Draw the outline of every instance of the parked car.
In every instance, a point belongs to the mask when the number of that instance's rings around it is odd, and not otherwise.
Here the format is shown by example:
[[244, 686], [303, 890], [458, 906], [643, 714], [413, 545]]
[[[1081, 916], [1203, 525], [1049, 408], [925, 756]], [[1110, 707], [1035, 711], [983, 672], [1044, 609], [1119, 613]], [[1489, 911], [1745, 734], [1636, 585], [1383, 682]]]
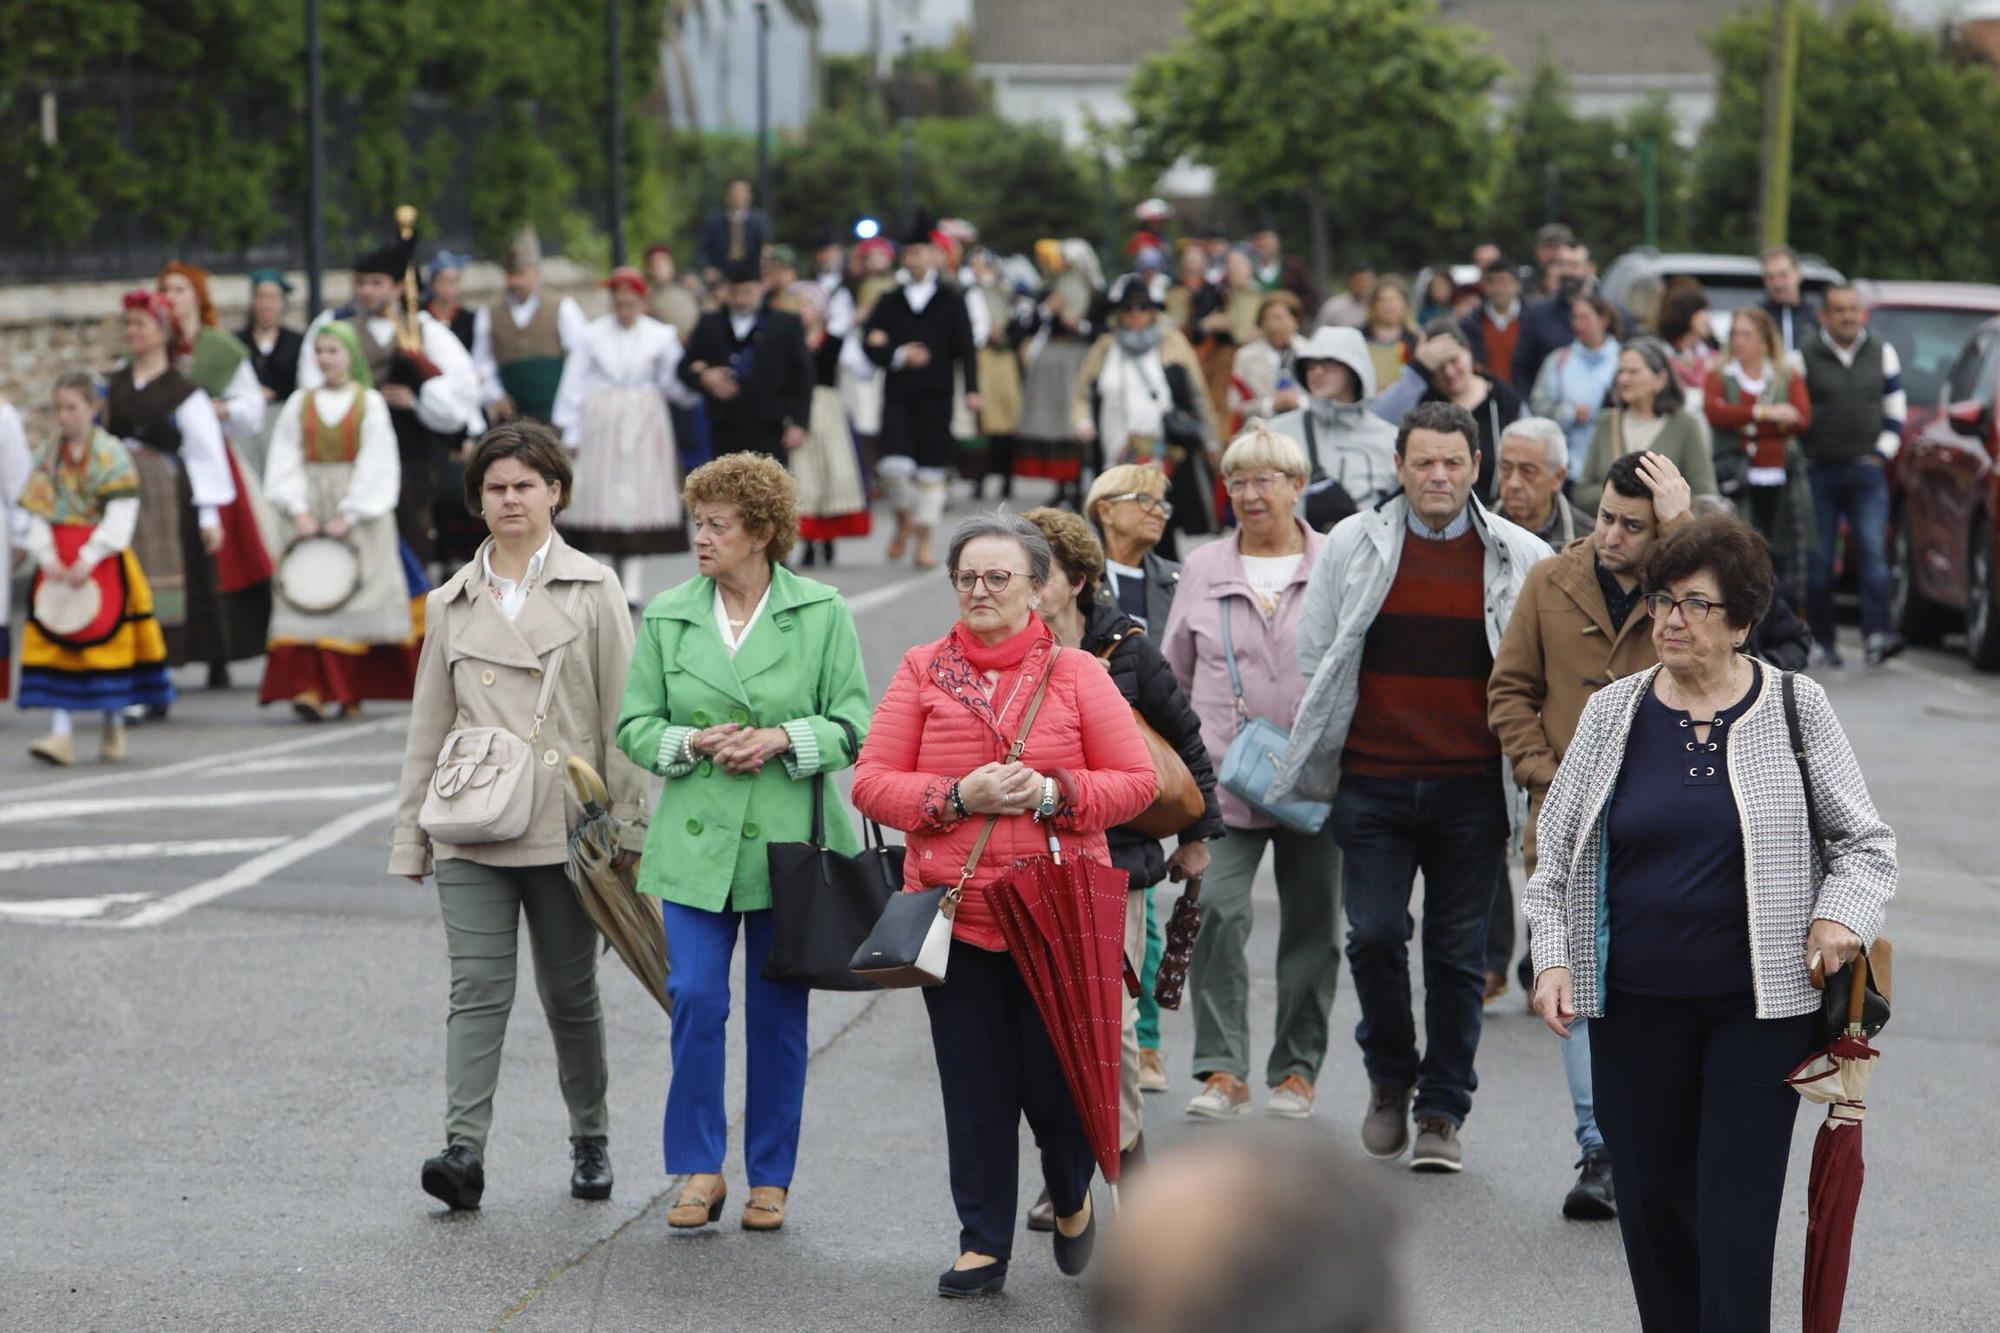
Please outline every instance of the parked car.
[[1951, 364], [1938, 391], [1930, 421], [1907, 445], [1892, 500], [1893, 605], [1900, 630], [1911, 643], [1934, 642], [1957, 623], [1964, 625], [1968, 657], [1981, 669], [2000, 671], [2000, 587], [1996, 587], [1996, 564], [2000, 564], [2000, 400], [2000, 317], [1981, 324]]
[[1854, 283], [1868, 312], [1870, 333], [1896, 347], [1908, 404], [1903, 435], [1906, 446], [1921, 434], [1937, 411], [1938, 395], [1947, 374], [1969, 337], [1987, 320], [2000, 315], [2000, 285], [1964, 283], [1862, 279]]
[[[1729, 318], [1735, 310], [1761, 302], [1765, 297], [1762, 261], [1755, 255], [1679, 252], [1664, 253], [1642, 245], [1620, 255], [1605, 271], [1600, 285], [1606, 298], [1625, 309], [1633, 285], [1644, 278], [1652, 278], [1664, 285], [1676, 277], [1691, 277], [1701, 282], [1710, 303], [1714, 337], [1726, 347]], [[1827, 287], [1844, 281], [1842, 273], [1817, 256], [1805, 255], [1800, 258], [1802, 293], [1807, 304], [1817, 308]]]

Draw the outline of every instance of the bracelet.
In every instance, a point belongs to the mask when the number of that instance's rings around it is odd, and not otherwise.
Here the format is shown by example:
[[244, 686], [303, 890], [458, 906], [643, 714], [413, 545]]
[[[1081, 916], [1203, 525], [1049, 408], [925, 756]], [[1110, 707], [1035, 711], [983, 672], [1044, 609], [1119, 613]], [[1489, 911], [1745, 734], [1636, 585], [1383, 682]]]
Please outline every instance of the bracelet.
[[693, 744], [695, 734], [694, 730], [689, 730], [684, 737], [682, 749], [684, 762], [690, 765], [698, 763], [698, 756]]
[[960, 792], [959, 782], [955, 780], [952, 784], [949, 793], [949, 799], [959, 818], [963, 819], [969, 818], [971, 813], [963, 801]]

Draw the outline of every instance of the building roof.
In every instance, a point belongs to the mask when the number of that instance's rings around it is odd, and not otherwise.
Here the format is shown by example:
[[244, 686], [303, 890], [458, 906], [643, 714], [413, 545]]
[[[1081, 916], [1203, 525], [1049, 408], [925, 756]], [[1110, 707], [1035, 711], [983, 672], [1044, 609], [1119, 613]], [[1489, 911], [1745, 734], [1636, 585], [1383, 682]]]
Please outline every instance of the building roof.
[[1134, 66], [1145, 57], [1163, 50], [1184, 32], [1181, 0], [973, 0], [973, 58], [978, 65]]
[[1651, 0], [1643, 5], [1628, 0], [1442, 0], [1445, 19], [1477, 28], [1488, 34], [1490, 48], [1524, 77], [1547, 61], [1573, 78], [1617, 76], [1713, 76], [1715, 65], [1706, 40], [1720, 22], [1744, 10], [1744, 0]]

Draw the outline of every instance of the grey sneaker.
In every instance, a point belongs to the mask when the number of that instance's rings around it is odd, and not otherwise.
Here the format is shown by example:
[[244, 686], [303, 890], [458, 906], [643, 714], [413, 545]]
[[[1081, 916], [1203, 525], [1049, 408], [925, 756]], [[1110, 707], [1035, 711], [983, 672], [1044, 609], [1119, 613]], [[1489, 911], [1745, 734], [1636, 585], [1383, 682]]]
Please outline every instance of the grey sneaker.
[[1413, 1170], [1432, 1172], [1457, 1172], [1462, 1170], [1462, 1149], [1457, 1126], [1443, 1116], [1422, 1116], [1417, 1122], [1418, 1130], [1410, 1164]]
[[1831, 644], [1815, 643], [1810, 654], [1809, 666], [1818, 669], [1837, 669], [1843, 667], [1844, 661], [1837, 647]]
[[1370, 1156], [1379, 1160], [1394, 1160], [1408, 1148], [1410, 1140], [1409, 1112], [1412, 1099], [1412, 1089], [1371, 1083], [1370, 1107], [1364, 1119], [1361, 1132], [1362, 1146]]
[[1865, 644], [1865, 656], [1867, 664], [1871, 666], [1878, 666], [1901, 653], [1905, 645], [1901, 636], [1890, 633], [1875, 633], [1867, 636]]

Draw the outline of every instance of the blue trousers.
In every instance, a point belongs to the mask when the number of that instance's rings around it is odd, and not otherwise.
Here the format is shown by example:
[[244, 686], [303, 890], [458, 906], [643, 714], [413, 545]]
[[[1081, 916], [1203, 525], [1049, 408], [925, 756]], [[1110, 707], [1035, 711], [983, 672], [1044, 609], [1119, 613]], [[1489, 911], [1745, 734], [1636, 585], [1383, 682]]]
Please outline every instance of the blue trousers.
[[1852, 532], [1861, 602], [1862, 626], [1865, 634], [1887, 633], [1892, 629], [1890, 608], [1891, 580], [1886, 551], [1888, 507], [1886, 479], [1880, 458], [1809, 464], [1808, 477], [1815, 507], [1815, 546], [1808, 568], [1808, 620], [1816, 643], [1829, 647], [1835, 643], [1833, 568], [1841, 537], [1841, 519], [1845, 517]]
[[707, 911], [663, 901], [662, 912], [671, 963], [667, 988], [674, 1007], [671, 1036], [672, 1072], [664, 1119], [664, 1168], [669, 1175], [721, 1172], [726, 1151], [727, 1123], [724, 1095], [727, 1020], [731, 1001], [729, 974], [740, 922], [745, 943], [746, 1045], [745, 1155], [750, 1186], [790, 1187], [796, 1161], [808, 1054], [808, 988], [763, 980], [761, 972], [771, 944], [771, 911]]
[[1561, 1043], [1566, 1082], [1572, 1099], [1575, 1122], [1574, 1132], [1580, 1151], [1585, 1154], [1604, 1148], [1604, 1140], [1597, 1123], [1594, 1100], [1590, 1038], [1590, 1021], [1579, 1017], [1572, 1025], [1569, 1039]]

